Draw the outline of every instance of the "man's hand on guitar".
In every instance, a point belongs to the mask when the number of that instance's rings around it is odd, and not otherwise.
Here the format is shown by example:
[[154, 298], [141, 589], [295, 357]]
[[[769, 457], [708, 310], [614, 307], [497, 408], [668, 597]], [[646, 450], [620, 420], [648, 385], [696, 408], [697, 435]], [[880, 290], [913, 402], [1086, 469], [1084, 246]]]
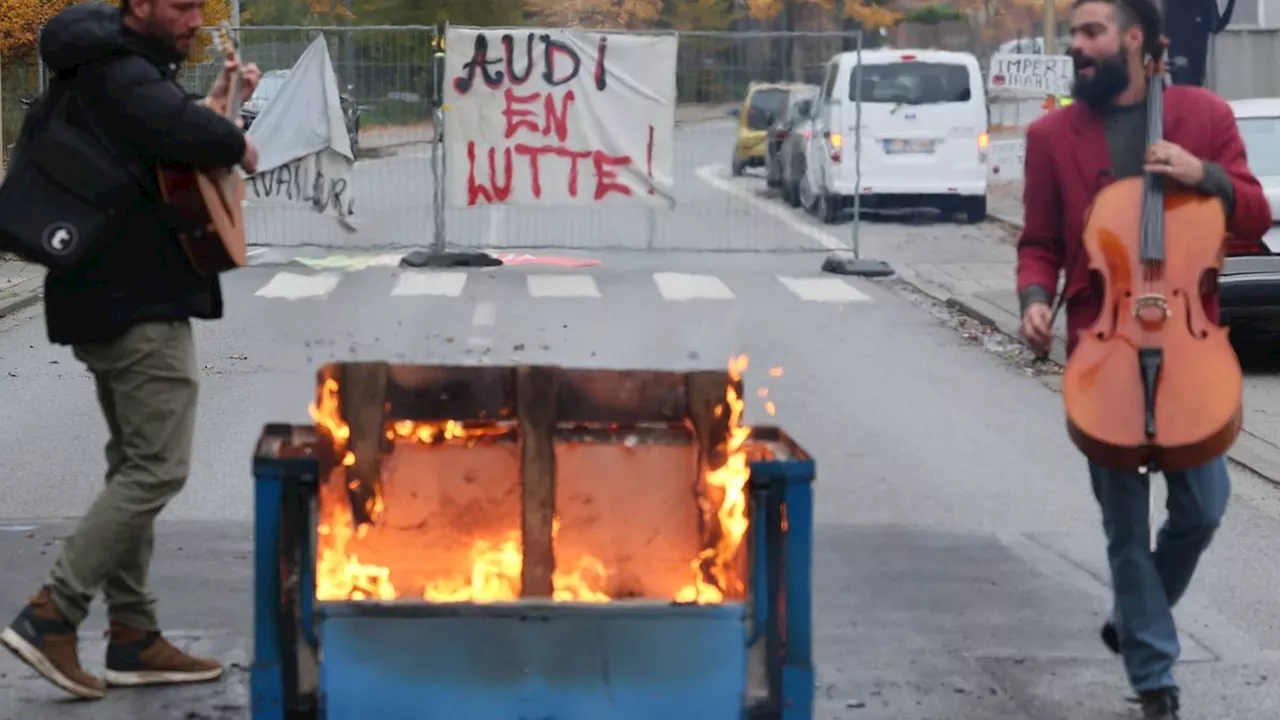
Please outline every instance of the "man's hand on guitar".
[[252, 139], [246, 135], [245, 138], [245, 152], [239, 164], [246, 172], [251, 175], [255, 174], [257, 170], [258, 154], [257, 150], [253, 143]]
[[1042, 302], [1034, 302], [1029, 304], [1023, 314], [1020, 331], [1023, 337], [1034, 351], [1042, 356], [1047, 355], [1053, 339], [1052, 326], [1052, 312], [1050, 307]]
[[220, 73], [207, 96], [209, 101], [225, 106], [232, 76], [239, 70], [241, 74], [240, 88], [242, 96], [241, 102], [246, 101], [252, 94], [261, 79], [261, 72], [256, 63], [250, 63], [242, 68], [234, 61], [226, 60]]

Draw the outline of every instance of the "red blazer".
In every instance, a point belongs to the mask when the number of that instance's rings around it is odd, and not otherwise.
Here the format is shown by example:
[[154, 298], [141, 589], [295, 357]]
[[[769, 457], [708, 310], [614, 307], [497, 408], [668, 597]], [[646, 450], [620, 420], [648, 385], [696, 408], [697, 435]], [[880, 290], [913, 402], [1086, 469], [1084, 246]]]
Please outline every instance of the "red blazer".
[[[1028, 127], [1025, 153], [1024, 226], [1017, 244], [1017, 288], [1020, 294], [1029, 285], [1039, 285], [1056, 295], [1059, 272], [1066, 271], [1067, 353], [1074, 351], [1079, 331], [1090, 326], [1101, 310], [1102, 297], [1087, 268], [1089, 260], [1082, 244], [1085, 214], [1095, 194], [1113, 181], [1108, 144], [1099, 115], [1085, 104], [1078, 102], [1038, 118]], [[1271, 209], [1259, 183], [1248, 166], [1245, 150], [1230, 106], [1214, 93], [1198, 87], [1172, 86], [1164, 89], [1165, 138], [1200, 158], [1222, 164], [1234, 186], [1234, 210], [1227, 223], [1229, 243], [1257, 244], [1272, 225]], [[1218, 293], [1215, 285], [1205, 304], [1211, 320], [1218, 321]]]

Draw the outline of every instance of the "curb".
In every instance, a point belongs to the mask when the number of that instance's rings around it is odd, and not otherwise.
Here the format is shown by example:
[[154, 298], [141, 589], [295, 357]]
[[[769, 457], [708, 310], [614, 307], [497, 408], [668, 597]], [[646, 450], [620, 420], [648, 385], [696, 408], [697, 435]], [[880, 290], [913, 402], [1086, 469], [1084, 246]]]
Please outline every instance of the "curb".
[[[16, 314], [41, 301], [43, 296], [44, 272], [37, 276], [24, 278], [13, 284], [12, 289], [5, 291], [13, 294], [10, 298], [0, 297], [0, 319]], [[26, 265], [20, 261], [0, 254], [0, 263], [15, 263]]]
[[26, 309], [37, 303], [41, 300], [41, 294], [37, 288], [36, 290], [21, 293], [15, 298], [11, 300], [0, 300], [0, 319], [13, 315]]
[[[1019, 334], [1020, 326], [1019, 320], [1004, 309], [976, 296], [953, 296], [916, 279], [913, 273], [899, 273], [898, 277], [919, 291], [958, 312], [1025, 345]], [[1235, 443], [1227, 453], [1229, 460], [1275, 485], [1280, 485], [1280, 448], [1243, 428]], [[1054, 344], [1048, 359], [1061, 367], [1066, 365], [1065, 336], [1054, 334], [1059, 342]], [[996, 223], [1010, 227], [1015, 232], [1021, 232], [1021, 223], [1015, 223], [1005, 218], [999, 218]], [[990, 220], [997, 217], [989, 215]]]

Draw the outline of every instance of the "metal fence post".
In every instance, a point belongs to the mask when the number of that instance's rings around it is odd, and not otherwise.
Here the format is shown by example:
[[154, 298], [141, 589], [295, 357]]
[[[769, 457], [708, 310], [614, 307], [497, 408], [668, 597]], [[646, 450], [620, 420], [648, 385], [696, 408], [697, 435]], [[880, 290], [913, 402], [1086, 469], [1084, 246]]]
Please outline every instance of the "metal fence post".
[[438, 35], [439, 29], [434, 30], [432, 36], [433, 54], [433, 132], [431, 157], [433, 182], [434, 227], [433, 232], [433, 252], [438, 255], [444, 253], [446, 248], [446, 225], [445, 210], [446, 194], [445, 190], [446, 172], [441, 145], [445, 123], [445, 114], [443, 110], [443, 92], [442, 85], [445, 72], [445, 54], [437, 49], [441, 38], [447, 36], [448, 22], [444, 26], [444, 35]]

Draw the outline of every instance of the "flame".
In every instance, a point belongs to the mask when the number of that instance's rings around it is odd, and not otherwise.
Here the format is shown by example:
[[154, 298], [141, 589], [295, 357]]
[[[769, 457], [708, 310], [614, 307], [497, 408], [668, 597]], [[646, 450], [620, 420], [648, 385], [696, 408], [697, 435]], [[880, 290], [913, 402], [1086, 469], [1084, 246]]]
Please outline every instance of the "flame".
[[[731, 358], [728, 368], [731, 382], [726, 389], [725, 402], [716, 408], [717, 418], [728, 412], [728, 434], [722, 451], [727, 461], [706, 473], [705, 483], [723, 498], [714, 514], [715, 525], [710, 544], [691, 563], [694, 581], [675, 593], [675, 602], [708, 604], [723, 603], [727, 595], [743, 595], [745, 585], [735, 565], [749, 526], [747, 509], [748, 457], [745, 446], [753, 430], [741, 423], [745, 404], [735, 388], [749, 364], [746, 354]], [[365, 537], [371, 526], [356, 526], [343, 486], [325, 482], [321, 487], [320, 511], [317, 529], [316, 594], [318, 600], [394, 600], [404, 595], [393, 583], [389, 567], [361, 562], [351, 546], [352, 540]], [[512, 530], [499, 537], [475, 539], [470, 550], [470, 572], [426, 581], [422, 599], [432, 602], [494, 602], [519, 600], [523, 559], [520, 531]], [[552, 574], [554, 601], [608, 602], [608, 573], [603, 561], [585, 554]], [[492, 424], [473, 428], [453, 420], [431, 423], [408, 421], [393, 422], [385, 432], [388, 440], [407, 439], [430, 444], [442, 441], [474, 441], [483, 436], [501, 434], [508, 429]], [[353, 466], [356, 457], [347, 447], [351, 433], [340, 412], [338, 380], [325, 378], [317, 401], [308, 406], [314, 423], [328, 433], [344, 466]], [[372, 498], [373, 518], [382, 508], [382, 498]], [[553, 520], [553, 538], [559, 534], [559, 517]], [[769, 374], [780, 377], [781, 368], [772, 368]], [[769, 391], [762, 390], [758, 396], [765, 399]], [[772, 414], [772, 402], [766, 402], [766, 409]]]
[[734, 564], [748, 528], [747, 501], [747, 485], [749, 478], [748, 458], [744, 447], [751, 434], [751, 428], [741, 423], [745, 403], [734, 387], [748, 367], [748, 356], [740, 355], [731, 359], [728, 369], [731, 381], [726, 389], [725, 406], [729, 408], [728, 433], [724, 447], [726, 458], [724, 464], [708, 472], [705, 479], [707, 484], [723, 492], [723, 500], [716, 513], [719, 534], [714, 545], [702, 551], [692, 564], [695, 574], [694, 583], [681, 589], [676, 596], [676, 602], [710, 604], [723, 602], [727, 592], [741, 593], [744, 588], [735, 571]]
[[[472, 568], [469, 577], [438, 580], [428, 583], [424, 596], [425, 600], [435, 602], [477, 602], [514, 601], [520, 598], [523, 561], [520, 531], [510, 531], [497, 543], [484, 540], [477, 541], [471, 551]], [[599, 588], [606, 586], [608, 574], [602, 562], [592, 556], [582, 556], [571, 572], [559, 567], [553, 575], [553, 600], [563, 602], [608, 602], [611, 598]], [[553, 538], [558, 535], [560, 523], [558, 517], [553, 519]]]

